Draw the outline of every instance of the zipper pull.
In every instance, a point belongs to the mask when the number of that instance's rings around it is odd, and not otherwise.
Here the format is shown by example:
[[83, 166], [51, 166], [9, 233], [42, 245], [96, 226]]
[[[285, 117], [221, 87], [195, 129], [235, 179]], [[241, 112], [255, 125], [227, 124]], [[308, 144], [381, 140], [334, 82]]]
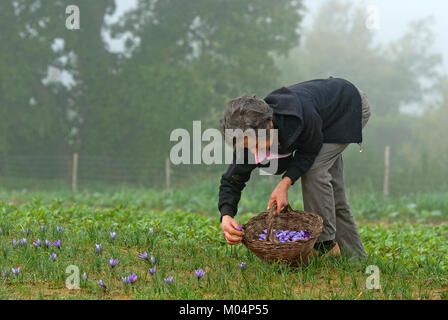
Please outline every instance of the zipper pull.
[[362, 143], [358, 143], [360, 149], [359, 152], [363, 152], [362, 145]]

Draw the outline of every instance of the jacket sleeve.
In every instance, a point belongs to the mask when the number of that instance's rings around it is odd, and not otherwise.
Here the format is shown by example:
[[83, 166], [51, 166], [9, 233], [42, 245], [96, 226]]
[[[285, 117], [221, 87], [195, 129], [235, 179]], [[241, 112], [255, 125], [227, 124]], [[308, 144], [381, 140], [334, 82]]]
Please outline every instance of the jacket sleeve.
[[307, 118], [306, 125], [303, 132], [298, 139], [296, 144], [297, 146], [293, 157], [289, 163], [283, 178], [288, 176], [292, 181], [293, 185], [304, 173], [310, 169], [323, 144], [322, 120], [318, 114], [314, 113]]
[[222, 218], [225, 215], [235, 216], [237, 212], [238, 203], [241, 197], [241, 193], [245, 186], [247, 181], [249, 181], [252, 170], [258, 166], [254, 163], [250, 163], [247, 161], [248, 157], [248, 150], [244, 148], [244, 155], [245, 159], [244, 163], [236, 163], [236, 152], [234, 152], [232, 165], [231, 163], [227, 171], [222, 175], [220, 183], [218, 208], [221, 214], [220, 222]]

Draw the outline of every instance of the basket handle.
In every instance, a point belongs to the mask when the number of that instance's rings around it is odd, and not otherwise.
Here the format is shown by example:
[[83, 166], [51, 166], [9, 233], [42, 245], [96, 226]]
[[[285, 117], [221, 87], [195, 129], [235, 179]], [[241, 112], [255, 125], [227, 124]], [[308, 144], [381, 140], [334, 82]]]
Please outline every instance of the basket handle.
[[273, 229], [273, 225], [276, 214], [275, 215], [277, 208], [277, 204], [275, 200], [272, 204], [268, 214], [267, 223], [268, 221], [267, 232], [267, 236], [266, 241], [274, 243], [279, 243], [278, 239], [277, 238], [274, 234]]

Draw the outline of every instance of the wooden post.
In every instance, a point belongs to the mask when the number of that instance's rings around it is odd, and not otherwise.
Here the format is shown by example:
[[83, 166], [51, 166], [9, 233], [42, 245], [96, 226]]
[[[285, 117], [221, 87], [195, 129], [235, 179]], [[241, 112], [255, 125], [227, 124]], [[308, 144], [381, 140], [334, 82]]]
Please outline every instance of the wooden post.
[[389, 186], [390, 166], [390, 146], [386, 146], [385, 149], [385, 156], [384, 160], [385, 160], [384, 174], [384, 178], [383, 195], [386, 196], [389, 194]]
[[73, 161], [72, 178], [72, 192], [75, 193], [76, 193], [78, 189], [77, 186], [77, 182], [78, 164], [78, 153], [74, 153], [73, 156]]
[[166, 188], [170, 188], [170, 174], [171, 176], [170, 167], [170, 161], [169, 157], [167, 157], [165, 163], [165, 168]]

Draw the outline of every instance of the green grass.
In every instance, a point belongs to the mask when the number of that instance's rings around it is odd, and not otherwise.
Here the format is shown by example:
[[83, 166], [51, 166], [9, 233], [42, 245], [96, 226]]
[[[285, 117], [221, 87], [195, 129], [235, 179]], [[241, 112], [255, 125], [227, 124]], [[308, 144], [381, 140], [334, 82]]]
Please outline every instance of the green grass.
[[[85, 192], [75, 196], [59, 193], [23, 194], [2, 192], [0, 206], [0, 269], [6, 272], [5, 277], [0, 276], [0, 299], [33, 299], [448, 299], [448, 224], [426, 224], [411, 222], [397, 222], [397, 216], [382, 223], [367, 220], [360, 225], [360, 232], [368, 254], [367, 261], [352, 261], [344, 257], [340, 259], [315, 259], [306, 267], [294, 269], [281, 265], [262, 262], [242, 245], [228, 246], [223, 239], [216, 213], [207, 217], [203, 206], [199, 211], [174, 208], [184, 201], [175, 197], [176, 191], [144, 192], [124, 192], [119, 193], [99, 194]], [[81, 281], [79, 290], [66, 289], [66, 268], [71, 265], [78, 266], [81, 275], [86, 271], [87, 281]], [[381, 290], [367, 290], [365, 284], [368, 276], [365, 272], [367, 265], [377, 265], [380, 271]], [[31, 242], [36, 239], [61, 240], [61, 248], [35, 248]], [[157, 259], [157, 273], [152, 277], [147, 270], [153, 264], [137, 257], [145, 251]], [[138, 279], [135, 284], [124, 287], [120, 277], [136, 272]], [[12, 240], [24, 238], [23, 228], [30, 228], [27, 245], [13, 247]], [[168, 194], [168, 199], [178, 204], [171, 207], [157, 208], [156, 204]], [[244, 223], [256, 213], [247, 212], [237, 215], [239, 223]], [[427, 203], [428, 209], [419, 210], [408, 204], [404, 206], [419, 213], [423, 210], [434, 210], [438, 205]], [[200, 268], [207, 272], [199, 282], [193, 271]], [[113, 270], [108, 263], [110, 256], [119, 259], [119, 263]], [[172, 285], [165, 284], [163, 279], [168, 276], [175, 277]], [[97, 284], [101, 278], [109, 288], [105, 291]], [[96, 243], [103, 245], [102, 254], [95, 253]], [[11, 268], [22, 268], [19, 276], [12, 275]], [[246, 270], [240, 270], [237, 264], [244, 261], [248, 264]], [[52, 252], [57, 253], [57, 261], [49, 260]], [[398, 199], [392, 211], [403, 206]], [[110, 230], [118, 234], [113, 241], [109, 235]], [[64, 226], [62, 233], [55, 230], [58, 225]], [[46, 225], [46, 231], [40, 231], [41, 224]], [[151, 227], [155, 230], [152, 236], [147, 229]], [[417, 198], [412, 203], [425, 203]]]

